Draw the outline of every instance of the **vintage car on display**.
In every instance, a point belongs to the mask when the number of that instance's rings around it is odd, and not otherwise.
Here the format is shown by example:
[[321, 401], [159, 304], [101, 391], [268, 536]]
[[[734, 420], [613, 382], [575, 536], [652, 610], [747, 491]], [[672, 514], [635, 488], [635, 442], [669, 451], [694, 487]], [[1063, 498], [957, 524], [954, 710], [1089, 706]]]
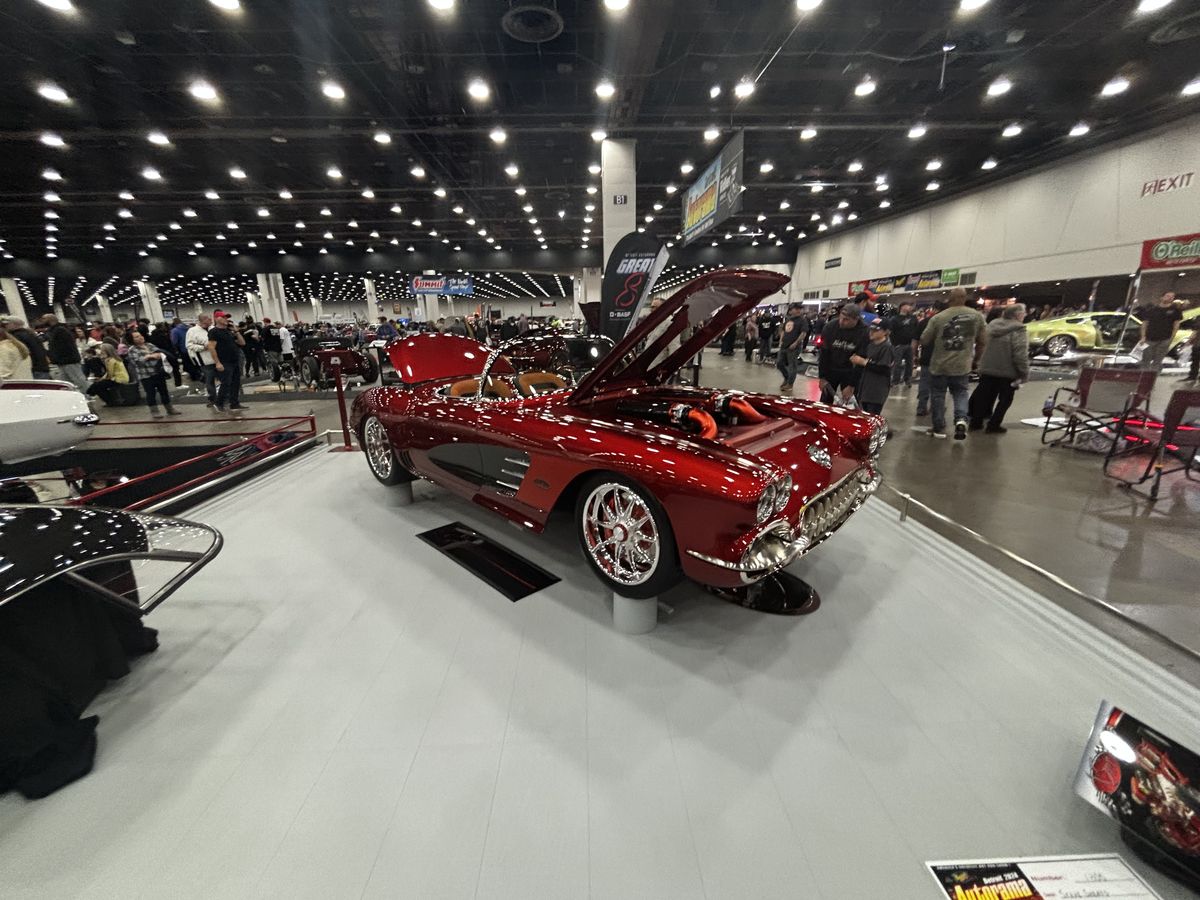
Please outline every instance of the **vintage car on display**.
[[623, 596], [652, 597], [686, 576], [715, 589], [739, 589], [778, 571], [834, 533], [880, 484], [876, 459], [886, 439], [886, 425], [878, 417], [780, 396], [672, 386], [671, 379], [703, 346], [788, 281], [785, 276], [760, 270], [712, 272], [691, 282], [632, 327], [628, 334], [579, 381], [549, 368], [525, 369], [519, 361], [537, 357], [518, 339], [493, 350], [461, 336], [420, 336], [393, 343], [388, 349], [401, 384], [370, 389], [356, 397], [351, 418], [373, 476], [388, 486], [422, 476], [535, 532], [542, 532], [555, 509], [570, 510], [584, 555], [601, 581]]
[[12, 464], [42, 457], [62, 454], [87, 440], [99, 417], [91, 411], [86, 398], [75, 386], [67, 382], [42, 380], [20, 381], [11, 380], [0, 383], [0, 465]]
[[373, 384], [379, 380], [380, 370], [378, 360], [369, 353], [356, 349], [351, 338], [335, 337], [310, 337], [297, 340], [293, 359], [280, 364], [272, 362], [270, 369], [271, 381], [276, 382], [297, 379], [305, 385], [320, 390], [328, 389], [334, 383], [330, 360], [337, 358], [343, 377], [360, 377], [364, 384]]
[[1067, 315], [1026, 323], [1030, 349], [1032, 355], [1045, 355], [1055, 359], [1075, 351], [1099, 351], [1130, 350], [1138, 343], [1141, 321], [1135, 316], [1127, 317], [1123, 312], [1092, 312]]

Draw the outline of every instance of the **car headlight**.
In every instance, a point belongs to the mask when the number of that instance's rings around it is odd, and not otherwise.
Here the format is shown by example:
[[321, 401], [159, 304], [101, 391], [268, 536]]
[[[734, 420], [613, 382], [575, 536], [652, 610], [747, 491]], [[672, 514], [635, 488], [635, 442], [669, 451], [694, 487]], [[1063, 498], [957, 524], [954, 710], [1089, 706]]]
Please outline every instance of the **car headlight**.
[[757, 519], [759, 523], [765, 522], [774, 514], [776, 501], [777, 490], [774, 481], [766, 486], [758, 504], [757, 511]]
[[869, 443], [869, 454], [873, 457], [878, 455], [881, 451], [887, 440], [887, 426], [878, 426], [872, 432]]
[[776, 489], [775, 514], [781, 513], [786, 506], [790, 498], [793, 484], [790, 476], [785, 475], [780, 481], [776, 483]]

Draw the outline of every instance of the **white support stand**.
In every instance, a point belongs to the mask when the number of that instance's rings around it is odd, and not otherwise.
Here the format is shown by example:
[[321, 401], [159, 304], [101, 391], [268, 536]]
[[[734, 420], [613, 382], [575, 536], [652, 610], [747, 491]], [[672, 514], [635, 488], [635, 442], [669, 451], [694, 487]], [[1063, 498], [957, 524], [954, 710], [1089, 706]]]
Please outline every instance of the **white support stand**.
[[389, 495], [393, 500], [393, 505], [399, 507], [405, 507], [410, 506], [414, 503], [413, 482], [410, 481], [396, 485], [389, 491]]
[[613, 609], [613, 621], [615, 629], [621, 633], [633, 635], [649, 633], [656, 628], [658, 616], [658, 598], [639, 600], [624, 597], [614, 593], [612, 597]]

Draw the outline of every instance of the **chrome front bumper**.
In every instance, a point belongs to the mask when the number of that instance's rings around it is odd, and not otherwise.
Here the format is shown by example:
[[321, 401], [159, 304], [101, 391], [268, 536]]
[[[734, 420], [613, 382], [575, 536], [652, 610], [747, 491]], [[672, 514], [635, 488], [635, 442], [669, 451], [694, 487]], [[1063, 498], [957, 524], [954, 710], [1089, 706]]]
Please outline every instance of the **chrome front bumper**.
[[744, 583], [751, 584], [785, 567], [835, 533], [845, 522], [877, 489], [883, 478], [861, 468], [851, 473], [808, 503], [802, 512], [798, 529], [793, 529], [788, 522], [781, 520], [768, 524], [751, 543], [737, 563], [689, 550], [685, 551], [692, 557], [723, 569], [738, 572]]

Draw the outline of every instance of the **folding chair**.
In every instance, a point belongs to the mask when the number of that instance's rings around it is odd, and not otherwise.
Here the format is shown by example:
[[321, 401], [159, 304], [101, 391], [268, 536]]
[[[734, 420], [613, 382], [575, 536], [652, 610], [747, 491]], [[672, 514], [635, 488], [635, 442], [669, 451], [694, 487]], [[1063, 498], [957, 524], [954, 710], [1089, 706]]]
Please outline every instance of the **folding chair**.
[[[1081, 434], [1100, 432], [1135, 412], [1147, 403], [1158, 374], [1150, 370], [1117, 369], [1086, 367], [1080, 370], [1078, 386], [1074, 388], [1062, 387], [1055, 391], [1050, 408], [1046, 410], [1046, 418], [1041, 437], [1042, 443], [1057, 446], [1065, 442], [1074, 443]], [[1065, 422], [1054, 422], [1055, 413], [1065, 418]], [[1058, 438], [1050, 439], [1054, 434], [1060, 434]]]
[[[1197, 453], [1200, 449], [1200, 389], [1174, 391], [1162, 421], [1148, 415], [1122, 418], [1116, 425], [1113, 442], [1104, 464], [1104, 473], [1130, 488], [1154, 479], [1149, 496], [1152, 501], [1157, 499], [1161, 480], [1164, 475], [1182, 471], [1188, 479], [1193, 480], [1192, 472], [1196, 469]], [[1149, 449], [1150, 457], [1139, 477], [1132, 481], [1110, 472], [1111, 461], [1122, 455]], [[1166, 462], [1168, 453], [1179, 460], [1178, 465], [1168, 469]]]

